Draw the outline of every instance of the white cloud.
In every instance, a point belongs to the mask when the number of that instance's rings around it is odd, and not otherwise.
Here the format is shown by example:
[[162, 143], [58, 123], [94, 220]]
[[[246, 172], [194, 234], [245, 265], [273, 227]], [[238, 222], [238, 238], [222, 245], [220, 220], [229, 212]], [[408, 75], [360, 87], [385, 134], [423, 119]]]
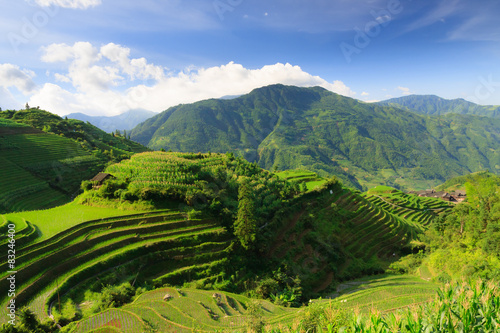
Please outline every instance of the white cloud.
[[367, 92], [363, 92], [362, 91], [361, 96], [366, 96], [371, 95]]
[[408, 95], [413, 94], [410, 90], [410, 88], [404, 87], [403, 87], [400, 86], [396, 88], [401, 91], [403, 95]]
[[31, 78], [35, 75], [32, 71], [25, 70], [21, 70], [18, 66], [11, 64], [5, 63], [7, 64], [0, 64], [0, 87], [7, 88], [11, 87], [15, 87], [24, 94], [27, 95], [35, 89], [36, 85]]
[[46, 7], [52, 6], [52, 5], [61, 7], [65, 8], [78, 9], [88, 9], [88, 8], [97, 6], [102, 4], [102, 0], [34, 0], [39, 6]]
[[141, 108], [159, 112], [177, 104], [194, 102], [205, 99], [221, 97], [227, 95], [238, 95], [247, 93], [256, 88], [277, 83], [307, 87], [318, 86], [343, 95], [352, 97], [356, 94], [341, 81], [329, 82], [318, 76], [314, 76], [304, 71], [298, 66], [279, 63], [256, 69], [249, 69], [240, 64], [232, 62], [225, 65], [206, 68], [198, 68], [191, 66], [182, 71], [174, 73], [167, 73], [164, 67], [148, 63], [145, 58], [131, 58], [131, 49], [111, 43], [98, 48], [89, 43], [80, 42], [70, 46], [63, 44], [53, 44], [42, 49], [42, 60], [61, 66], [61, 71], [53, 70], [55, 82], [70, 83], [74, 89], [64, 88], [54, 83], [47, 83], [31, 97], [30, 103], [61, 115], [73, 112], [82, 112], [94, 115], [115, 115], [131, 109]]
[[59, 73], [55, 75], [56, 79], [65, 82], [69, 81], [81, 92], [96, 90], [102, 91], [126, 83], [125, 75], [132, 81], [139, 79], [149, 79], [147, 78], [160, 79], [163, 75], [163, 68], [161, 67], [148, 64], [145, 58], [133, 59], [130, 58], [130, 49], [111, 43], [103, 46], [99, 49], [87, 42], [78, 42], [71, 46], [64, 44], [52, 44], [46, 47], [42, 48], [42, 61], [50, 63], [69, 63], [68, 73], [65, 76]]

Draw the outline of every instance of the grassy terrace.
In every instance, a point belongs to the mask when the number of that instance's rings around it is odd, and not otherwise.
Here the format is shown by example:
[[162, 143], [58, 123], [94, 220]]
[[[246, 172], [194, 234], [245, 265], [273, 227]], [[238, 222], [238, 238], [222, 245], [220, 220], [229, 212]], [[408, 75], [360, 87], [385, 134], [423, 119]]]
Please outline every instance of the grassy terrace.
[[[210, 220], [189, 220], [177, 212], [168, 210], [145, 213], [122, 211], [69, 204], [65, 206], [41, 212], [26, 212], [2, 216], [3, 224], [7, 221], [15, 222], [18, 229], [19, 240], [35, 229], [29, 219], [37, 226], [38, 238], [17, 248], [17, 305], [28, 304], [42, 318], [46, 316], [49, 305], [57, 291], [63, 294], [85, 281], [93, 281], [101, 274], [110, 274], [109, 270], [124, 266], [128, 267], [150, 265], [155, 268], [144, 267], [141, 278], [158, 278], [158, 283], [165, 281], [174, 281], [184, 274], [187, 267], [204, 265], [204, 270], [188, 273], [193, 277], [200, 279], [210, 277], [209, 270], [211, 264], [215, 268], [223, 260], [228, 238], [223, 229]], [[6, 272], [6, 257], [1, 257], [2, 272]], [[0, 282], [3, 288], [7, 280], [3, 273]], [[5, 312], [5, 298], [1, 298], [2, 312]], [[163, 261], [165, 265], [156, 265]]]
[[389, 212], [398, 218], [404, 220], [413, 225], [419, 228], [426, 228], [436, 216], [450, 210], [454, 205], [437, 198], [433, 198], [419, 197], [414, 195], [406, 194], [400, 191], [386, 187], [381, 187], [379, 186], [363, 194], [364, 197], [371, 202], [384, 210]]
[[[268, 253], [269, 256], [279, 258], [290, 258], [296, 265], [296, 269], [315, 273], [324, 272], [318, 275], [317, 281], [309, 281], [312, 285], [316, 285], [315, 292], [321, 292], [328, 288], [333, 279], [349, 278], [350, 272], [359, 264], [359, 260], [366, 262], [372, 262], [377, 259], [383, 262], [392, 258], [392, 254], [415, 238], [422, 229], [417, 224], [402, 218], [380, 207], [363, 196], [347, 189], [339, 189], [330, 195], [328, 200], [311, 210], [304, 209], [291, 216], [284, 223]], [[334, 269], [331, 263], [326, 259], [324, 249], [310, 244], [310, 234], [314, 232], [332, 232], [331, 237], [336, 237], [333, 242], [339, 242], [347, 255], [343, 260], [336, 263]], [[325, 227], [308, 224], [312, 215], [315, 221], [322, 221]], [[329, 220], [338, 213], [342, 216], [340, 221]], [[327, 224], [339, 225], [333, 229], [328, 229]], [[337, 210], [335, 214], [331, 209]]]
[[[160, 332], [190, 332], [194, 330], [203, 332], [224, 331], [245, 331], [247, 322], [251, 319], [249, 306], [253, 301], [246, 297], [226, 292], [198, 290], [186, 288], [177, 289], [166, 287], [147, 292], [137, 297], [134, 302], [119, 309], [112, 309], [104, 311], [74, 324], [70, 332], [74, 333], [99, 332], [118, 332], [127, 333], [138, 332], [148, 327], [156, 329]], [[368, 313], [374, 309], [383, 313], [394, 312], [402, 308], [426, 302], [435, 298], [438, 285], [411, 276], [374, 276], [344, 283], [338, 286], [338, 291], [327, 298], [311, 301], [322, 309], [336, 309], [343, 308], [350, 312]], [[299, 322], [307, 308], [284, 308], [263, 300], [257, 300], [258, 307], [267, 330], [299, 326]], [[167, 293], [172, 297], [169, 301], [162, 300]]]
[[378, 277], [369, 277], [344, 283], [338, 286], [337, 291], [332, 297], [336, 297], [332, 300], [327, 298], [317, 302], [322, 303], [341, 303], [343, 307], [348, 309], [367, 313], [373, 310], [384, 313], [393, 312], [406, 306], [424, 303], [434, 299], [436, 296], [436, 292], [440, 285], [435, 283], [428, 282], [416, 277], [410, 276], [382, 276]]
[[327, 180], [321, 177], [320, 177], [315, 173], [310, 171], [304, 170], [287, 170], [281, 171], [275, 174], [282, 179], [290, 180], [292, 181], [296, 181], [300, 183], [305, 183], [309, 191], [314, 189], [319, 186], [323, 185]]
[[85, 151], [74, 141], [57, 135], [44, 133], [28, 127], [11, 133], [7, 131], [18, 127], [0, 127], [0, 134], [2, 138], [0, 145], [0, 172], [2, 176], [0, 180], [0, 186], [3, 190], [0, 194], [0, 205], [8, 208], [12, 211], [17, 211], [48, 208], [68, 202], [67, 194], [50, 187], [48, 182], [43, 179], [53, 179], [60, 187], [75, 187], [80, 183], [82, 174], [88, 173], [88, 164], [96, 164], [97, 158]]

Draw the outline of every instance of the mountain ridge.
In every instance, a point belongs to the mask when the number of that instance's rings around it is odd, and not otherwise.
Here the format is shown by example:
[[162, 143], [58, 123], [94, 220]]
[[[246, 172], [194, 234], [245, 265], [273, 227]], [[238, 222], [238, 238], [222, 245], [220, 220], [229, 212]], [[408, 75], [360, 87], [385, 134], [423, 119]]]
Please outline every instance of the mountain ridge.
[[376, 104], [383, 105], [390, 105], [403, 108], [409, 111], [415, 111], [422, 114], [435, 115], [442, 115], [452, 113], [465, 114], [492, 117], [500, 117], [500, 106], [488, 105], [481, 105], [473, 103], [461, 98], [453, 99], [447, 99], [434, 95], [410, 95], [397, 98], [394, 98], [379, 102]]
[[67, 118], [79, 120], [87, 122], [87, 121], [102, 130], [109, 133], [117, 130], [124, 131], [122, 130], [128, 131], [132, 129], [140, 123], [157, 114], [154, 112], [142, 109], [133, 109], [116, 116], [91, 116], [81, 113], [73, 113], [66, 115]]
[[336, 94], [320, 87], [304, 88], [280, 85], [273, 85], [255, 89], [250, 93], [231, 100], [221, 100], [213, 99], [172, 107], [140, 124], [131, 131], [131, 138], [154, 149], [163, 149], [176, 151], [223, 152], [231, 151], [269, 170], [277, 169], [281, 170], [303, 168], [317, 172], [321, 175], [335, 175], [348, 185], [360, 189], [383, 184], [406, 189], [424, 189], [433, 187], [451, 177], [471, 172], [487, 169], [495, 170], [500, 168], [500, 154], [495, 148], [500, 142], [500, 119], [457, 114], [448, 114], [437, 117], [419, 114], [414, 111], [400, 107], [366, 103]]

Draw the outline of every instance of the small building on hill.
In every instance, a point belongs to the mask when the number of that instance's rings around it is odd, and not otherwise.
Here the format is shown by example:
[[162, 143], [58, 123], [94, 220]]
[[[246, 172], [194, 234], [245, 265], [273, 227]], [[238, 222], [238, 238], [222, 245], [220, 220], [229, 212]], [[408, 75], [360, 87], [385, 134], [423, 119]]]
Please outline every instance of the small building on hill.
[[100, 187], [103, 183], [104, 181], [108, 179], [115, 178], [114, 176], [108, 173], [104, 173], [100, 172], [90, 180], [93, 184], [93, 187], [96, 188]]

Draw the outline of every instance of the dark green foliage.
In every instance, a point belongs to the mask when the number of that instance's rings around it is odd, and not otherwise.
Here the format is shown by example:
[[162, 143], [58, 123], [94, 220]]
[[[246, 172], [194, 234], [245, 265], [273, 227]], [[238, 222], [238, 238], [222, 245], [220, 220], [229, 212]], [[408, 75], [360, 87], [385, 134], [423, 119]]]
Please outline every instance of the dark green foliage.
[[16, 325], [7, 324], [3, 324], [0, 328], [0, 333], [52, 333], [59, 332], [55, 322], [50, 319], [42, 323], [38, 320], [36, 316], [30, 309], [26, 308], [22, 308], [17, 311], [17, 316]]
[[486, 169], [497, 170], [495, 166], [500, 165], [500, 153], [496, 149], [500, 143], [498, 132], [500, 120], [459, 114], [450, 114], [439, 117], [430, 117], [403, 110], [399, 107], [364, 103], [335, 94], [319, 87], [303, 88], [279, 85], [274, 85], [254, 90], [248, 94], [232, 100], [210, 100], [173, 107], [137, 126], [132, 132], [132, 138], [154, 149], [164, 148], [179, 151], [225, 152], [230, 151], [269, 170], [304, 168], [317, 172], [319, 176], [334, 175], [349, 186], [359, 188], [383, 184], [401, 188], [427, 189], [455, 176]]
[[239, 240], [243, 248], [247, 249], [251, 248], [256, 239], [257, 228], [256, 211], [253, 199], [253, 194], [247, 183], [243, 183], [239, 188], [238, 203], [238, 209], [237, 218], [234, 224], [234, 234]]
[[100, 311], [104, 310], [111, 307], [119, 307], [131, 301], [136, 292], [135, 288], [132, 287], [130, 283], [127, 282], [119, 286], [107, 286], [102, 289], [100, 293], [100, 298], [98, 301], [98, 306]]

